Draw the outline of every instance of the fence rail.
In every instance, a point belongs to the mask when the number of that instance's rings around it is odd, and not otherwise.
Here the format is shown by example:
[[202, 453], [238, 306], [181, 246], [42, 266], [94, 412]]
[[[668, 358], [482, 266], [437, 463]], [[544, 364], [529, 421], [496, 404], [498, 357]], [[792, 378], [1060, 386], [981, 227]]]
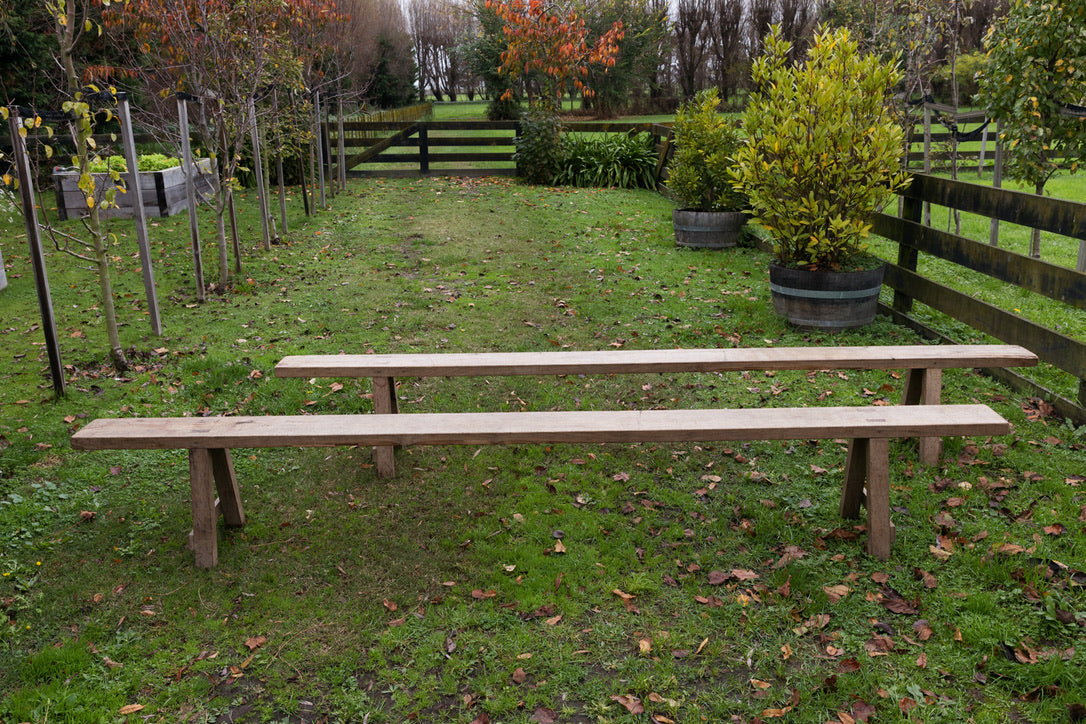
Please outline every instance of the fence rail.
[[[497, 175], [516, 176], [515, 139], [521, 127], [518, 121], [417, 121], [369, 120], [343, 122], [344, 153], [333, 162], [344, 164], [348, 177], [411, 177], [436, 175], [476, 176]], [[657, 177], [663, 172], [665, 159], [670, 147], [670, 128], [661, 124], [620, 122], [572, 122], [563, 125], [566, 131], [577, 133], [648, 133], [653, 137], [659, 155]], [[339, 144], [337, 128], [330, 128], [330, 143], [334, 148]]]
[[1078, 271], [935, 229], [921, 223], [923, 204], [929, 203], [1075, 238], [1086, 249], [1086, 205], [916, 173], [910, 186], [902, 192], [903, 206], [901, 217], [879, 213], [873, 220], [873, 232], [898, 244], [897, 262], [888, 265], [884, 284], [894, 290], [893, 304], [883, 310], [902, 322], [933, 336], [939, 336], [910, 314], [916, 301], [1002, 341], [1022, 345], [1037, 354], [1040, 359], [1078, 379], [1077, 399], [1069, 399], [1009, 370], [991, 372], [1013, 386], [1045, 398], [1061, 415], [1086, 425], [1086, 342], [1029, 320], [1013, 312], [975, 298], [970, 293], [939, 283], [918, 273], [920, 254], [930, 255], [1002, 282], [1029, 294], [1041, 295], [1073, 310], [1086, 310], [1086, 274]]

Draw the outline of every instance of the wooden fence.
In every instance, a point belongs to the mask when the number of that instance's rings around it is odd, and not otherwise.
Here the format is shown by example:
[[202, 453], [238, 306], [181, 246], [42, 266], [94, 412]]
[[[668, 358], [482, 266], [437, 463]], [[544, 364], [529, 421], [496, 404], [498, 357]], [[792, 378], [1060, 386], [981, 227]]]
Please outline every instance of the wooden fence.
[[[1086, 274], [921, 224], [923, 206], [929, 203], [1078, 239], [1086, 252], [1086, 205], [918, 174], [903, 195], [903, 216], [880, 214], [874, 220], [874, 232], [898, 244], [897, 262], [889, 264], [885, 284], [894, 291], [894, 302], [882, 310], [898, 321], [934, 338], [941, 336], [910, 313], [915, 302], [927, 306], [998, 340], [1027, 347], [1048, 363], [1078, 380], [1077, 395], [1062, 395], [1007, 369], [991, 371], [1018, 390], [1046, 399], [1059, 414], [1086, 425], [1086, 342], [1026, 319], [1020, 315], [974, 298], [968, 291], [941, 284], [918, 273], [920, 255], [930, 255], [1005, 283], [1016, 294], [1041, 295], [1078, 313], [1086, 309]], [[515, 175], [513, 139], [519, 129], [516, 122], [384, 122], [367, 125], [382, 135], [358, 142], [345, 160], [351, 176]], [[654, 137], [659, 155], [657, 181], [663, 179], [670, 150], [670, 127], [656, 124], [584, 122], [567, 124], [568, 131], [586, 133], [648, 133]]]
[[910, 315], [915, 301], [926, 305], [1001, 341], [1022, 345], [1037, 354], [1040, 359], [1078, 379], [1077, 399], [1069, 399], [1009, 370], [991, 372], [1016, 388], [1044, 398], [1063, 416], [1086, 425], [1086, 342], [1029, 320], [1016, 313], [975, 298], [968, 289], [955, 289], [917, 273], [921, 254], [930, 255], [1009, 285], [1016, 300], [1022, 292], [1043, 296], [1067, 308], [1069, 312], [1086, 310], [1086, 274], [1078, 271], [942, 231], [921, 223], [923, 204], [929, 203], [1067, 236], [1086, 244], [1086, 204], [1077, 203], [918, 174], [903, 193], [903, 210], [900, 217], [882, 214], [875, 216], [873, 232], [898, 243], [897, 263], [889, 263], [884, 284], [894, 290], [893, 304], [883, 309], [897, 320], [931, 336], [940, 336]]
[[[344, 164], [350, 177], [411, 177], [435, 175], [469, 176], [516, 175], [514, 139], [521, 127], [518, 121], [377, 121], [373, 122], [347, 122], [343, 123], [344, 155], [333, 162]], [[665, 159], [670, 147], [670, 129], [664, 125], [645, 123], [575, 122], [564, 124], [566, 131], [577, 133], [649, 133], [654, 139], [659, 154], [657, 176], [663, 172]], [[330, 145], [334, 148], [338, 146], [337, 128], [330, 128]]]

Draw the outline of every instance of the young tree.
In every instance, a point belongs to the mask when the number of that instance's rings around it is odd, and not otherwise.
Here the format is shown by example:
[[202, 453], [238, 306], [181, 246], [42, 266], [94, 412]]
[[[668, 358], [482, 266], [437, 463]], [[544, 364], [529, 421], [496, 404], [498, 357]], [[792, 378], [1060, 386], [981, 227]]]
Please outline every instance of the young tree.
[[[301, 62], [286, 32], [289, 27], [320, 17], [322, 2], [307, 0], [129, 0], [124, 18], [139, 39], [146, 64], [163, 70], [170, 84], [161, 92], [185, 91], [201, 99], [201, 112], [193, 115], [201, 145], [218, 159], [219, 189], [215, 202], [218, 249], [219, 285], [226, 285], [230, 270], [224, 217], [229, 209], [229, 190], [234, 186], [241, 154], [250, 141], [250, 101], [264, 85], [273, 82], [289, 88], [300, 86]], [[202, 288], [196, 296], [204, 297]]]
[[[588, 30], [584, 20], [574, 9], [564, 10], [543, 0], [487, 0], [486, 5], [494, 10], [503, 23], [506, 47], [501, 57], [500, 72], [511, 80], [524, 79], [530, 104], [537, 102], [558, 111], [561, 97], [570, 82], [584, 95], [591, 96], [594, 92], [584, 82], [590, 64], [600, 64], [606, 67], [614, 66], [618, 52], [618, 44], [624, 36], [623, 23], [617, 20], [611, 28], [590, 43]], [[512, 89], [508, 87], [503, 95], [512, 95]]]
[[[44, 230], [58, 249], [90, 264], [98, 276], [100, 307], [106, 327], [110, 359], [116, 369], [125, 370], [128, 365], [120, 340], [110, 274], [109, 235], [102, 221], [101, 210], [112, 203], [114, 189], [103, 195], [89, 169], [91, 163], [98, 155], [93, 137], [95, 112], [85, 95], [81, 72], [77, 66], [76, 48], [85, 35], [102, 32], [102, 26], [97, 21], [99, 4], [108, 6], [111, 0], [46, 0], [45, 5], [57, 43], [55, 59], [63, 74], [64, 93], [68, 99], [63, 104], [63, 111], [70, 116], [65, 133], [69, 133], [75, 148], [70, 160], [79, 172], [79, 187], [87, 201], [88, 213], [82, 220], [86, 236], [57, 227], [46, 221]], [[30, 128], [44, 127], [50, 137], [55, 131], [35, 112], [18, 131], [25, 136]], [[46, 145], [47, 158], [52, 156], [52, 146]], [[112, 180], [119, 181], [119, 174]]]
[[[986, 39], [989, 61], [981, 76], [979, 100], [985, 104], [992, 116], [1004, 123], [1001, 138], [1005, 148], [1006, 172], [1012, 178], [1033, 185], [1037, 194], [1043, 194], [1046, 183], [1058, 170], [1060, 161], [1074, 172], [1086, 155], [1086, 113], [1080, 108], [1086, 93], [1086, 2], [1039, 2], [1028, 0], [1014, 0], [1008, 14], [993, 25]], [[1040, 233], [1034, 229], [1030, 255], [1040, 256]]]

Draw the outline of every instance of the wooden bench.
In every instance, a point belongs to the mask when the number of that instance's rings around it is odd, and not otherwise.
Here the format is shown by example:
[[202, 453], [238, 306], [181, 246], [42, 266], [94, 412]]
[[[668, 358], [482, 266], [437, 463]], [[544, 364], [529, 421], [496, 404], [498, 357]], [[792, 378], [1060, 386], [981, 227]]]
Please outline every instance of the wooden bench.
[[862, 503], [867, 509], [868, 553], [883, 560], [889, 556], [893, 532], [890, 520], [888, 439], [906, 437], [1007, 434], [1011, 425], [985, 405], [965, 405], [735, 409], [689, 410], [443, 413], [400, 415], [336, 415], [190, 418], [119, 418], [94, 420], [71, 436], [73, 449], [188, 449], [193, 521], [192, 543], [197, 567], [208, 569], [217, 565], [217, 517], [220, 512], [227, 526], [243, 526], [246, 519], [229, 450], [235, 448], [326, 446], [459, 445], [590, 443], [693, 442], [800, 439], [849, 439], [840, 511], [845, 518], [857, 518]]
[[[905, 369], [903, 404], [940, 404], [943, 368], [1036, 366], [1037, 356], [1023, 347], [1011, 345], [906, 345], [894, 346], [639, 350], [570, 351], [507, 353], [361, 354], [287, 356], [274, 368], [277, 377], [372, 377], [374, 410], [378, 413], [397, 413], [396, 377], [550, 375], [598, 375], [632, 373], [720, 372], [752, 370]], [[940, 437], [921, 437], [918, 456], [922, 464], [937, 464], [942, 441]], [[396, 473], [392, 447], [376, 447], [373, 453], [379, 476], [390, 477]]]

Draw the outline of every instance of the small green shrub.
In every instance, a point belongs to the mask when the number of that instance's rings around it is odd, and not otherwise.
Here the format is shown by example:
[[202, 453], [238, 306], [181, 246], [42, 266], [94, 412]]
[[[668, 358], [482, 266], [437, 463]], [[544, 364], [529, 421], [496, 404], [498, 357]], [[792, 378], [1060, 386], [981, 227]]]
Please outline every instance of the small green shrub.
[[563, 164], [560, 118], [547, 107], [531, 106], [521, 120], [521, 131], [515, 140], [516, 150], [513, 157], [516, 164], [518, 176], [529, 183], [540, 184], [552, 184]]
[[601, 138], [592, 138], [584, 136], [567, 136], [563, 139], [564, 163], [555, 180], [556, 184], [583, 187], [651, 188], [655, 186], [655, 174], [657, 159], [651, 138], [647, 133], [635, 134], [610, 134]]
[[[139, 172], [156, 172], [181, 165], [180, 160], [174, 157], [169, 157], [162, 154], [146, 154], [138, 158]], [[121, 172], [127, 171], [127, 165], [123, 156], [116, 155], [97, 159], [90, 164], [90, 173], [103, 173], [109, 170]]]
[[744, 142], [736, 125], [718, 112], [719, 91], [715, 88], [698, 92], [695, 98], [680, 107], [673, 126], [675, 151], [669, 166], [667, 186], [686, 208], [704, 211], [742, 211], [746, 204], [746, 196], [734, 188], [731, 182], [730, 172], [735, 162], [734, 157]]
[[738, 165], [732, 174], [738, 189], [748, 194], [756, 221], [771, 234], [778, 263], [786, 267], [828, 271], [850, 270], [863, 254], [870, 225], [867, 219], [909, 181], [902, 167], [903, 131], [894, 118], [889, 96], [900, 75], [895, 63], [886, 63], [872, 55], [863, 55], [847, 29], [819, 29], [805, 61], [793, 64], [789, 59], [791, 47], [776, 26], [766, 39], [766, 53], [753, 64], [752, 77], [755, 89], [742, 121], [749, 141], [737, 154]]

